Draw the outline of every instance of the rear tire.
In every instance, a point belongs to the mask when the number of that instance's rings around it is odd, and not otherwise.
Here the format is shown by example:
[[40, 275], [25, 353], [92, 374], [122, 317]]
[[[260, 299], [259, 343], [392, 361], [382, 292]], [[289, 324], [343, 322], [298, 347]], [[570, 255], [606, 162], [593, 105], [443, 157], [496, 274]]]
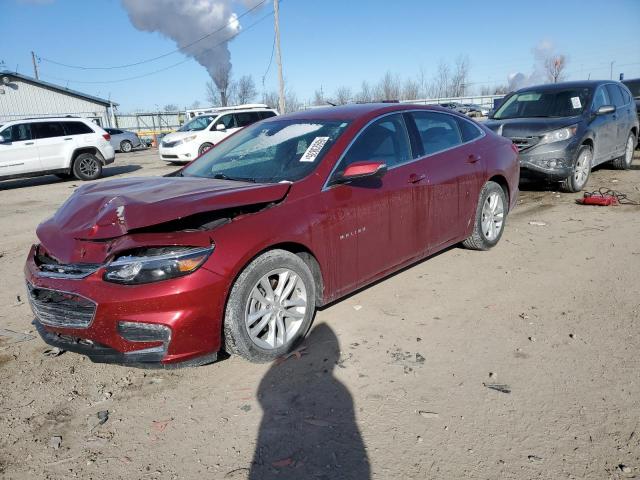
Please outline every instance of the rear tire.
[[120, 151], [123, 153], [128, 153], [132, 151], [133, 147], [132, 143], [131, 142], [127, 140], [123, 140], [120, 144]]
[[102, 173], [102, 164], [96, 156], [90, 153], [83, 153], [78, 155], [74, 161], [72, 170], [75, 177], [80, 180], [87, 181], [94, 180], [100, 177]]
[[625, 154], [612, 162], [613, 167], [620, 170], [628, 170], [631, 166], [633, 159], [634, 151], [636, 143], [636, 139], [634, 134], [630, 131], [625, 147]]
[[502, 235], [508, 211], [508, 206], [507, 197], [504, 191], [500, 185], [492, 181], [488, 181], [481, 190], [475, 216], [473, 234], [461, 243], [465, 248], [475, 250], [487, 250], [495, 246], [499, 241]]
[[288, 251], [276, 249], [267, 252], [254, 259], [242, 272], [233, 285], [226, 307], [223, 331], [226, 352], [236, 354], [252, 362], [259, 363], [268, 362], [292, 351], [304, 337], [310, 328], [315, 310], [315, 284], [312, 273], [306, 263], [298, 256]]
[[591, 171], [593, 155], [591, 147], [587, 145], [582, 145], [578, 151], [571, 175], [561, 182], [561, 190], [570, 193], [580, 192], [587, 184]]

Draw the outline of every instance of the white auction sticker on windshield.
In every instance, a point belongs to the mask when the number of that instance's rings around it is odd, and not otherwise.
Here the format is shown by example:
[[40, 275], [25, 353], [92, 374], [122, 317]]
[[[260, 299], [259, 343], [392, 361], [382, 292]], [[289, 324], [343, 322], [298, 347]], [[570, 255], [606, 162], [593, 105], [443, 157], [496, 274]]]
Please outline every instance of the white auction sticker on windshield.
[[328, 141], [330, 137], [316, 137], [311, 143], [305, 152], [300, 159], [300, 162], [314, 162], [320, 152], [324, 146]]
[[574, 109], [578, 109], [582, 108], [581, 102], [579, 97], [571, 97], [571, 99], [572, 105]]

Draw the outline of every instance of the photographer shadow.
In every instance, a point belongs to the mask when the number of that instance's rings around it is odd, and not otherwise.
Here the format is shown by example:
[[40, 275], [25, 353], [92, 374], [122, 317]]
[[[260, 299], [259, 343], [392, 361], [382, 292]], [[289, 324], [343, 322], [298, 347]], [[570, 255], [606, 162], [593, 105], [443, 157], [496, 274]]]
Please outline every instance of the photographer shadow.
[[309, 353], [299, 358], [294, 356], [283, 362], [275, 362], [260, 383], [258, 397], [263, 410], [263, 415], [249, 478], [253, 480], [274, 478], [281, 479], [299, 479], [303, 478], [326, 479], [370, 479], [370, 466], [363, 440], [356, 422], [352, 396], [344, 385], [334, 377], [333, 371], [340, 358], [340, 349], [337, 337], [330, 327], [321, 323], [311, 333], [305, 343]]

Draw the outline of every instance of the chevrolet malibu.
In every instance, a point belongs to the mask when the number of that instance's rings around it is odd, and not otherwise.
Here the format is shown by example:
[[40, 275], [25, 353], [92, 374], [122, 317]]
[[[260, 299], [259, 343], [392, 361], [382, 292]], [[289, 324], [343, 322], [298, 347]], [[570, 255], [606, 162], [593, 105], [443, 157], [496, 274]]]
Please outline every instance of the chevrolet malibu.
[[316, 309], [456, 243], [478, 251], [492, 248], [501, 238], [508, 212], [517, 203], [519, 171], [517, 150], [511, 142], [452, 110], [414, 105], [365, 104], [312, 110], [262, 121], [236, 133], [184, 168], [165, 177], [120, 179], [80, 187], [37, 231], [39, 242], [30, 249], [25, 269], [29, 299], [36, 318], [34, 323], [45, 342], [102, 362], [197, 365], [212, 362], [222, 350], [256, 362], [269, 361], [292, 350], [309, 329]]

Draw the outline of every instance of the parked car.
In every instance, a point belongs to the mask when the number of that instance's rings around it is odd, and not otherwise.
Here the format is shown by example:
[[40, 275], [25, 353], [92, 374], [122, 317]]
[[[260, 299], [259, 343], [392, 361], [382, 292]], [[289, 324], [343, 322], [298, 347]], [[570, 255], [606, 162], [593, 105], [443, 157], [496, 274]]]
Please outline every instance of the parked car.
[[450, 109], [457, 112], [465, 114], [468, 112], [468, 108], [461, 104], [453, 102], [446, 102], [448, 103], [443, 103], [439, 104], [441, 107]]
[[[622, 82], [629, 90], [635, 102], [637, 115], [640, 121], [640, 79], [632, 79], [630, 80], [625, 80]], [[640, 142], [637, 143], [638, 147], [640, 147]]]
[[269, 361], [290, 351], [309, 329], [316, 309], [455, 243], [483, 251], [496, 245], [501, 237], [509, 211], [516, 205], [519, 169], [515, 145], [462, 115], [436, 107], [401, 104], [360, 104], [305, 111], [257, 123], [242, 130], [179, 171], [166, 177], [126, 178], [82, 186], [36, 231], [40, 242], [29, 251], [25, 269], [29, 295], [39, 333], [48, 344], [85, 354], [96, 361], [202, 364], [214, 360], [221, 348], [255, 362]]
[[161, 159], [172, 163], [189, 162], [237, 131], [260, 120], [276, 116], [277, 112], [262, 104], [250, 104], [246, 105], [213, 109], [213, 113], [204, 113], [195, 117], [184, 125], [176, 132], [166, 135], [160, 143], [159, 152]]
[[490, 108], [481, 105], [473, 104], [462, 104], [467, 108], [466, 114], [471, 117], [482, 116], [487, 116], [490, 112]]
[[110, 134], [111, 138], [110, 142], [114, 149], [123, 153], [131, 152], [134, 148], [138, 148], [144, 145], [143, 144], [138, 136], [135, 132], [112, 128], [105, 128], [105, 131]]
[[54, 174], [62, 178], [76, 177], [81, 180], [94, 180], [101, 176], [103, 166], [114, 161], [114, 150], [109, 142], [110, 138], [109, 134], [99, 126], [85, 118], [63, 117], [64, 118], [26, 119], [7, 122], [0, 129], [0, 180], [21, 177], [27, 177]]
[[563, 190], [570, 192], [580, 191], [586, 186], [592, 167], [610, 161], [616, 169], [630, 169], [639, 129], [638, 120], [629, 90], [619, 82], [607, 81], [584, 81], [559, 83], [521, 89], [509, 95], [485, 125], [496, 132], [510, 139], [518, 146], [523, 176], [543, 178], [560, 183]]

